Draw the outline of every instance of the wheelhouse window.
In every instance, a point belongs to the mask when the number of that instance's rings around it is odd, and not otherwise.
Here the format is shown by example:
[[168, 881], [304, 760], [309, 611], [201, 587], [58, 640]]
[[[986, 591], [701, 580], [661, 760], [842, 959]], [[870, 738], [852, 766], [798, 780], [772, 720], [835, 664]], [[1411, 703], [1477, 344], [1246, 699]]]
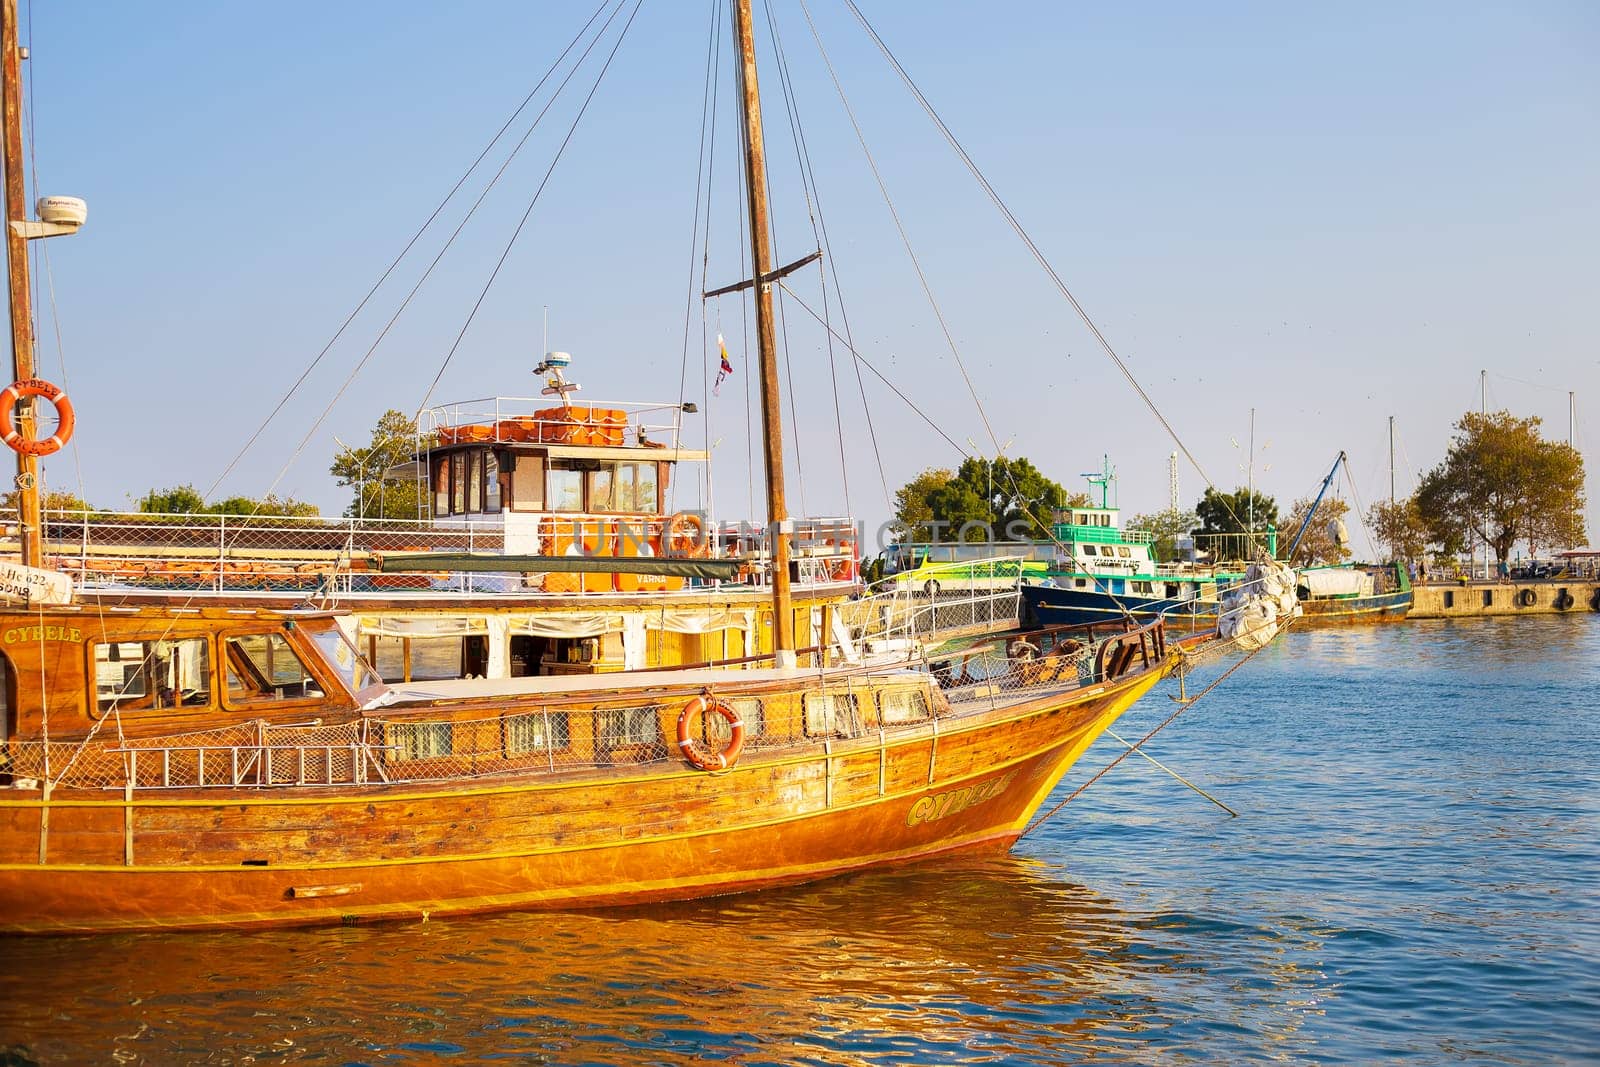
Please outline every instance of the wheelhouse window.
[[211, 696], [210, 646], [205, 638], [175, 640], [153, 639], [94, 644], [96, 700], [99, 712], [145, 710], [209, 705]]
[[466, 483], [467, 471], [467, 457], [465, 452], [455, 452], [450, 457], [451, 483], [451, 504], [450, 513], [455, 514], [464, 514], [467, 509]]
[[269, 700], [289, 700], [319, 697], [323, 694], [316, 681], [285, 637], [278, 632], [227, 636], [222, 643], [229, 705]]
[[550, 461], [547, 468], [547, 487], [546, 500], [548, 509], [554, 511], [583, 512], [583, 472], [579, 470], [573, 461], [556, 459]]
[[1083, 553], [1087, 556], [1093, 556], [1097, 554], [1097, 547], [1091, 544], [1086, 544], [1082, 546]]
[[499, 458], [493, 450], [484, 450], [483, 458], [484, 511], [491, 513], [500, 512], [502, 505]]
[[925, 693], [916, 689], [899, 689], [879, 692], [878, 698], [881, 721], [887, 725], [895, 725], [923, 721], [931, 716]]
[[657, 488], [657, 468], [654, 462], [630, 462], [614, 463], [606, 462], [588, 473], [588, 510], [594, 512], [656, 513], [658, 497]]

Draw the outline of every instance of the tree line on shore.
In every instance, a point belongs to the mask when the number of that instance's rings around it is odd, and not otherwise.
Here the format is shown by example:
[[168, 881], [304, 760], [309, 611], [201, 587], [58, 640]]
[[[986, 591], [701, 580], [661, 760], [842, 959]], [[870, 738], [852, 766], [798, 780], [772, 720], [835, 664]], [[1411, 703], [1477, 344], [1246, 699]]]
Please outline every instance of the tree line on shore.
[[[1580, 545], [1586, 542], [1584, 468], [1581, 454], [1568, 444], [1543, 439], [1540, 419], [1503, 412], [1466, 414], [1455, 424], [1452, 442], [1443, 461], [1424, 475], [1412, 496], [1373, 504], [1363, 518], [1390, 560], [1412, 563], [1434, 558], [1455, 558], [1486, 544], [1503, 563], [1519, 543], [1532, 555], [1542, 548]], [[900, 542], [995, 540], [1013, 542], [1045, 541], [1056, 510], [1094, 505], [1087, 493], [1070, 494], [1023, 457], [967, 458], [957, 470], [930, 467], [896, 492], [894, 530]], [[1305, 524], [1305, 534], [1293, 561], [1302, 564], [1338, 563], [1353, 555], [1342, 533], [1351, 504], [1335, 495], [1316, 506], [1316, 521], [1306, 525], [1315, 498], [1296, 499], [1285, 518], [1273, 498], [1245, 486], [1228, 493], [1209, 487], [1192, 509], [1175, 508], [1133, 517], [1123, 526], [1150, 532], [1157, 559], [1175, 559], [1180, 540], [1188, 537], [1225, 555], [1246, 555], [1269, 528], [1278, 531], [1280, 555], [1287, 555], [1290, 540]]]

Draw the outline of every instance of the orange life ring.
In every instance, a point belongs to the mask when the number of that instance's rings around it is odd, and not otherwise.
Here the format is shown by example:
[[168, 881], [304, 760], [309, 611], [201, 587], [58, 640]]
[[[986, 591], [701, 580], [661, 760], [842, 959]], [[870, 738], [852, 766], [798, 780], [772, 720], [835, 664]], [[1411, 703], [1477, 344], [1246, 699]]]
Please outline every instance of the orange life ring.
[[[683, 708], [677, 722], [677, 741], [684, 758], [693, 766], [702, 770], [723, 770], [733, 767], [741, 753], [744, 739], [744, 725], [737, 712], [725, 702], [707, 695], [692, 698]], [[731, 734], [728, 746], [720, 752], [709, 752], [689, 736], [690, 721], [697, 716], [703, 716], [708, 712], [716, 712], [730, 725]]]
[[[662, 532], [662, 542], [668, 556], [683, 557], [706, 556], [708, 552], [707, 526], [705, 521], [700, 515], [693, 512], [677, 512], [667, 519]], [[692, 524], [695, 532], [691, 535], [680, 530], [684, 523]]]
[[[15, 382], [0, 392], [0, 440], [17, 452], [25, 455], [46, 456], [59, 451], [71, 438], [75, 424], [74, 408], [63, 390], [49, 381], [33, 378]], [[25, 437], [13, 423], [13, 407], [21, 400], [29, 397], [39, 397], [51, 402], [56, 409], [58, 421], [56, 432], [48, 438], [32, 439]]]

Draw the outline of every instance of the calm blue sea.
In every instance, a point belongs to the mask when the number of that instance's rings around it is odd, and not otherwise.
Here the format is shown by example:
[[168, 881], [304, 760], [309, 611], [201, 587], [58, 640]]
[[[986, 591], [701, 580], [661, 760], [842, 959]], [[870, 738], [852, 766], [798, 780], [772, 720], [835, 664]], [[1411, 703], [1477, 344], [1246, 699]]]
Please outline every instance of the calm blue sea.
[[[1241, 812], [1234, 819], [1138, 758], [1128, 758], [1005, 858], [857, 877], [793, 891], [623, 913], [512, 916], [400, 926], [228, 935], [162, 935], [0, 942], [0, 1063], [416, 1064], [429, 1063], [669, 1064], [699, 1059], [741, 1064], [1236, 1063], [1556, 1064], [1600, 1061], [1600, 616], [1403, 624], [1369, 631], [1295, 633], [1260, 655], [1151, 742], [1149, 751]], [[1131, 740], [1177, 707], [1156, 693], [1118, 727]], [[1060, 796], [1116, 754], [1109, 738], [1092, 750]]]

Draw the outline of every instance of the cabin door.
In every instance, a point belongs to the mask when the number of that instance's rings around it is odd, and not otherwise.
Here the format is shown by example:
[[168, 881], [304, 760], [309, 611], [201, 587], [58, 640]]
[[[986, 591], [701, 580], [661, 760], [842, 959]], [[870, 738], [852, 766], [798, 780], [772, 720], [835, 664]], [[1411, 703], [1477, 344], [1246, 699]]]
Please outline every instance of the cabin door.
[[487, 635], [471, 635], [463, 638], [461, 673], [461, 677], [487, 677], [489, 652]]

